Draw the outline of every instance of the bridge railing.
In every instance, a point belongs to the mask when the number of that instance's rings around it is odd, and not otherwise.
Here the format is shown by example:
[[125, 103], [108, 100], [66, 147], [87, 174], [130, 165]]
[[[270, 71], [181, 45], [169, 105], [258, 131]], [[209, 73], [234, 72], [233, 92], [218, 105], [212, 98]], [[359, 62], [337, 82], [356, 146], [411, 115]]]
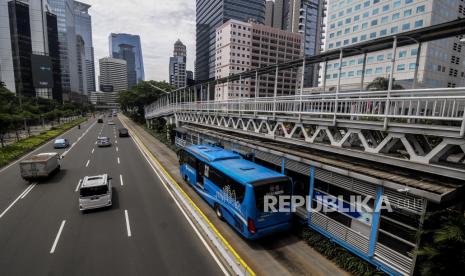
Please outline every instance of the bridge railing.
[[370, 91], [362, 92], [314, 94], [255, 98], [244, 98], [221, 101], [190, 101], [169, 103], [165, 102], [156, 102], [146, 107], [146, 115], [148, 119], [172, 114], [176, 112], [191, 112], [214, 113], [249, 116], [274, 116], [296, 118], [316, 118], [336, 121], [341, 120], [376, 121], [383, 121], [386, 127], [387, 122], [418, 123], [418, 119], [427, 125], [459, 126], [462, 136], [465, 131], [465, 88], [453, 88], [449, 89], [428, 89], [388, 91]]

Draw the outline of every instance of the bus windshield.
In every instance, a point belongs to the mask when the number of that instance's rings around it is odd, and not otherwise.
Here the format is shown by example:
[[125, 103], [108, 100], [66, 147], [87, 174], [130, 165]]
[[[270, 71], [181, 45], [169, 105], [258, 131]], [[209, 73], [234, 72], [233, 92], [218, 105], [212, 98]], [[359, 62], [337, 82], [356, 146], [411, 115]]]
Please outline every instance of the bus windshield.
[[254, 190], [256, 205], [257, 210], [261, 212], [265, 212], [265, 196], [274, 196], [278, 197], [283, 196], [287, 196], [291, 195], [292, 189], [292, 185], [290, 180], [286, 178], [280, 178], [278, 179], [261, 181], [254, 184]]

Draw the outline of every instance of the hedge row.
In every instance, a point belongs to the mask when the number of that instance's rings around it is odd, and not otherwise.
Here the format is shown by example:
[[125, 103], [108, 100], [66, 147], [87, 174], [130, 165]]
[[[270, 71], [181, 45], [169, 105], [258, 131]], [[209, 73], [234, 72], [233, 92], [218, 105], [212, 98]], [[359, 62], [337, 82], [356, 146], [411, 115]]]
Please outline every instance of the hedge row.
[[337, 264], [341, 268], [354, 275], [361, 276], [386, 275], [386, 274], [378, 270], [372, 265], [343, 248], [322, 235], [307, 228], [303, 228], [301, 233], [302, 237], [310, 246], [330, 260]]
[[8, 164], [31, 151], [35, 149], [41, 145], [58, 136], [68, 130], [87, 120], [85, 118], [81, 118], [74, 121], [55, 127], [48, 131], [43, 132], [38, 135], [32, 136], [21, 140], [15, 143], [7, 145], [3, 148], [0, 148], [0, 168]]

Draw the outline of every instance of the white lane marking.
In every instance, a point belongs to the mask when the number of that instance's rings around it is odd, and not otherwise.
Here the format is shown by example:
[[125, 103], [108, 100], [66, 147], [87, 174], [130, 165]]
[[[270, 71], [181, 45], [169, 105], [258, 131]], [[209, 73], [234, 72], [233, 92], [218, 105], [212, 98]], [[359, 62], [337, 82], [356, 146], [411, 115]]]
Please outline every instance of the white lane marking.
[[31, 189], [32, 189], [32, 185], [31, 185], [25, 189], [9, 206], [0, 214], [0, 218], [1, 218], [8, 212], [10, 208], [14, 206], [13, 205], [17, 203], [17, 201], [21, 199], [21, 197]]
[[[207, 250], [220, 268], [223, 271], [224, 275], [229, 275], [226, 269], [215, 254], [210, 246], [206, 241], [185, 211], [167, 185], [158, 172], [154, 165], [149, 159], [146, 153], [142, 149], [138, 141], [135, 140], [134, 136], [131, 132], [131, 138], [134, 143], [157, 176], [167, 191], [186, 219], [192, 228]], [[122, 124], [127, 128], [126, 124]]]
[[97, 141], [96, 140], [95, 145], [97, 145]]
[[63, 220], [59, 229], [57, 235], [50, 251], [50, 254], [53, 254], [54, 253], [60, 237], [63, 229], [66, 222], [66, 220]]
[[120, 173], [120, 182], [121, 186], [124, 186], [122, 175]]
[[78, 191], [82, 181], [82, 179], [80, 180], [79, 181], [75, 189], [75, 193], [76, 192]]
[[117, 153], [119, 150], [117, 146], [116, 149]]
[[93, 148], [91, 153], [93, 154], [95, 149], [96, 148]]
[[62, 157], [66, 156], [77, 144], [90, 130], [96, 123], [95, 121], [90, 127], [86, 129], [86, 131], [81, 134], [76, 141], [77, 142], [75, 142], [60, 156]]
[[28, 190], [24, 193], [23, 194], [21, 197], [21, 199], [24, 199], [27, 195], [36, 185], [36, 183], [35, 183], [33, 184], [32, 184]]
[[126, 226], [127, 230], [127, 236], [130, 237], [132, 236], [130, 225], [129, 221], [128, 212], [126, 209], [125, 211]]
[[88, 160], [85, 166], [85, 167], [89, 167], [88, 166], [90, 162], [90, 160]]
[[121, 158], [117, 157], [117, 163], [120, 164], [120, 159]]

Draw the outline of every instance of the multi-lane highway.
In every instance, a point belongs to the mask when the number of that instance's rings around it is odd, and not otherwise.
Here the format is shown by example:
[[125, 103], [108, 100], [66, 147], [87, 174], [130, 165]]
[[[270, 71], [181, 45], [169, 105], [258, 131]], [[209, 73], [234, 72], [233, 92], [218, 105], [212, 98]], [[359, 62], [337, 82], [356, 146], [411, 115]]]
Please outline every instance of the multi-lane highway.
[[[0, 171], [0, 275], [220, 275], [225, 273], [224, 268], [214, 256], [208, 246], [197, 235], [178, 207], [164, 187], [131, 138], [118, 138], [118, 128], [123, 127], [117, 118], [113, 118], [116, 125], [99, 124], [93, 119], [82, 125], [80, 129], [75, 128], [62, 135], [74, 144], [69, 149], [55, 150], [49, 142], [34, 153], [47, 152], [56, 152], [65, 153], [60, 172], [48, 181], [29, 184], [21, 179], [17, 162]], [[81, 213], [78, 206], [78, 182], [85, 176], [94, 175], [107, 173], [112, 177], [113, 193], [113, 204], [111, 208]], [[112, 148], [97, 148], [95, 143], [98, 136], [109, 136], [112, 140]]]

